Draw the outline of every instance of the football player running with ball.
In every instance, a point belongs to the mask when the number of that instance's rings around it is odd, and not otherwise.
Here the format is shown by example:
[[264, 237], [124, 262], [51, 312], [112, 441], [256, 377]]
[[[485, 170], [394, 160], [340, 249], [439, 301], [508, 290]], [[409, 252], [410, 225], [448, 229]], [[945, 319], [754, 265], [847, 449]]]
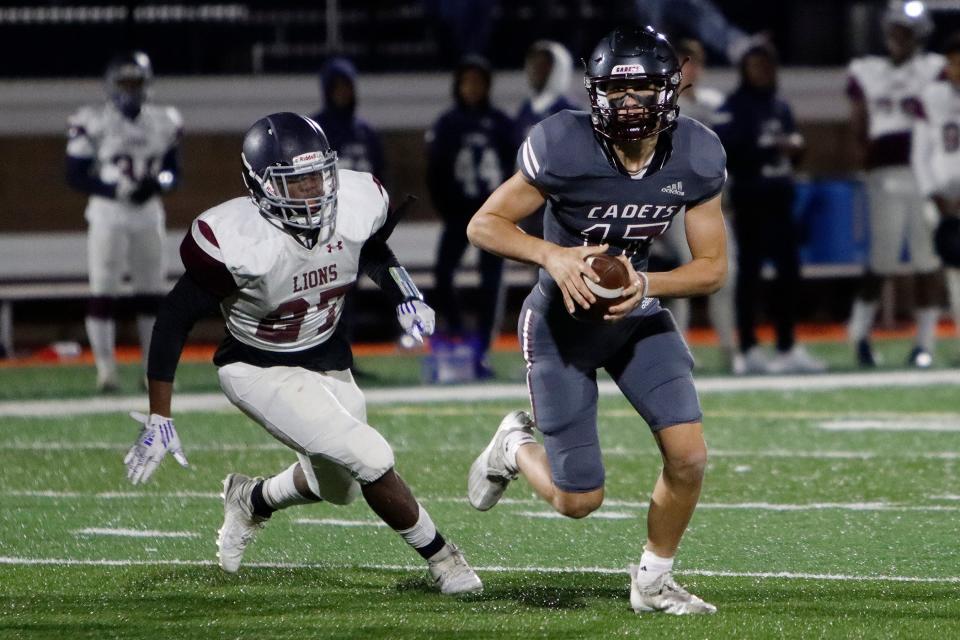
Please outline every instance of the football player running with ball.
[[[583, 518], [600, 507], [604, 496], [604, 474], [597, 427], [597, 369], [605, 369], [650, 428], [662, 453], [663, 467], [653, 491], [648, 514], [646, 545], [638, 564], [630, 566], [631, 604], [636, 612], [663, 611], [674, 614], [714, 613], [715, 608], [678, 585], [671, 576], [674, 556], [699, 498], [707, 456], [702, 430], [702, 414], [692, 376], [693, 359], [669, 312], [661, 308], [657, 296], [700, 296], [717, 290], [725, 280], [727, 259], [720, 193], [725, 179], [725, 153], [716, 135], [700, 123], [678, 114], [677, 102], [681, 78], [680, 64], [670, 43], [651, 27], [618, 28], [600, 41], [587, 62], [585, 85], [591, 101], [591, 113], [562, 111], [532, 128], [517, 157], [520, 171], [498, 188], [474, 216], [467, 231], [473, 244], [507, 258], [540, 265], [540, 278], [523, 305], [518, 326], [534, 417], [521, 410], [508, 414], [469, 472], [468, 497], [475, 509], [488, 510], [498, 502], [510, 480], [522, 474], [540, 496], [566, 517]], [[623, 302], [610, 308], [603, 321], [590, 325], [571, 317], [577, 307], [587, 308], [596, 301], [584, 279], [597, 277], [584, 258], [603, 252], [618, 254], [632, 276]], [[650, 244], [683, 211], [692, 261], [667, 272], [645, 273]], [[516, 224], [547, 202], [543, 240], [523, 234]], [[543, 445], [534, 438], [534, 429], [542, 433]]]
[[220, 311], [226, 322], [227, 334], [214, 357], [222, 390], [234, 405], [297, 453], [298, 462], [266, 480], [231, 472], [224, 481], [224, 520], [218, 539], [220, 567], [229, 573], [237, 572], [247, 545], [276, 509], [323, 501], [343, 506], [361, 494], [376, 514], [427, 561], [430, 573], [443, 594], [481, 591], [481, 582], [457, 548], [441, 536], [430, 517], [394, 469], [394, 454], [386, 440], [367, 423], [364, 397], [351, 376], [352, 353], [340, 317], [345, 296], [363, 272], [396, 301], [398, 319], [405, 332], [418, 341], [433, 331], [434, 315], [386, 243], [388, 196], [371, 174], [337, 169], [337, 157], [320, 127], [312, 119], [293, 113], [275, 113], [256, 122], [246, 133], [241, 154], [243, 178], [251, 196], [232, 199], [199, 215], [180, 248], [186, 272], [160, 307], [148, 365], [150, 416], [135, 415], [143, 424], [142, 433], [124, 460], [132, 483], [146, 482], [168, 451], [185, 467], [186, 463], [170, 413], [174, 373], [187, 335], [197, 318]]

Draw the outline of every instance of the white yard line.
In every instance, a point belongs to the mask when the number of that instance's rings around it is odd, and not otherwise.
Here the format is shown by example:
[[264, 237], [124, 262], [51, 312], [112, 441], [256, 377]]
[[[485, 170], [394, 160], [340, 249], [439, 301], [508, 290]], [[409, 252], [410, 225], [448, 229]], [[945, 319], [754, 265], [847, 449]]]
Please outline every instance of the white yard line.
[[386, 523], [381, 521], [363, 520], [349, 520], [330, 518], [321, 519], [303, 518], [293, 520], [295, 524], [329, 526], [352, 527], [387, 527]]
[[193, 532], [181, 531], [142, 530], [125, 528], [87, 528], [73, 531], [76, 536], [103, 536], [124, 537], [147, 538], [193, 538], [200, 537], [200, 534]]
[[[800, 376], [736, 377], [707, 377], [697, 379], [697, 388], [702, 393], [727, 393], [747, 391], [831, 391], [840, 389], [866, 387], [906, 387], [936, 385], [960, 385], [960, 370], [937, 370], [933, 371], [894, 371], [870, 373], [843, 373]], [[527, 387], [522, 383], [449, 386], [423, 386], [396, 388], [367, 389], [363, 392], [369, 405], [396, 404], [417, 404], [441, 402], [469, 402], [493, 400], [528, 400]], [[66, 400], [0, 401], [0, 417], [26, 417], [76, 415], [119, 412], [144, 409], [146, 398], [136, 396], [113, 398], [91, 398]], [[191, 394], [175, 394], [173, 408], [175, 412], [235, 410], [221, 393]], [[612, 381], [606, 380], [599, 383], [600, 395], [619, 395], [620, 391]]]
[[828, 431], [873, 431], [896, 432], [960, 432], [960, 419], [949, 420], [927, 419], [919, 420], [908, 415], [897, 418], [878, 420], [857, 420], [851, 419], [823, 421], [818, 425], [820, 429]]
[[[747, 510], [781, 512], [788, 511], [807, 511], [830, 510], [891, 512], [960, 512], [960, 505], [916, 505], [875, 501], [871, 502], [838, 502], [782, 503], [758, 502], [726, 503], [700, 502], [697, 508], [703, 510]], [[174, 492], [156, 493], [143, 491], [86, 493], [74, 492], [16, 490], [0, 492], [0, 496], [9, 497], [68, 499], [88, 498], [97, 500], [184, 499], [222, 500], [222, 496], [215, 492]], [[635, 501], [608, 499], [603, 504], [608, 508], [645, 510], [648, 506], [648, 500]], [[446, 496], [421, 497], [421, 501], [429, 503], [467, 504], [466, 497]], [[498, 504], [520, 506], [543, 506], [543, 501], [536, 499], [524, 499], [502, 498]], [[549, 518], [554, 516], [554, 511], [508, 512], [514, 515]], [[592, 517], [612, 519], [621, 519], [622, 513], [601, 510]], [[310, 520], [310, 524], [344, 524], [330, 520]], [[934, 499], [949, 499], [942, 496], [933, 496]]]
[[[703, 569], [675, 570], [680, 575], [696, 575], [714, 577], [739, 577], [773, 579], [840, 581], [852, 581], [856, 582], [875, 581], [918, 583], [942, 583], [953, 584], [960, 583], [960, 576], [945, 576], [939, 577], [888, 575], [864, 575], [796, 572], [749, 572]], [[210, 560], [179, 560], [86, 559], [66, 558], [38, 558], [7, 556], [0, 556], [0, 565], [29, 566], [93, 566], [116, 567], [145, 566], [194, 566], [215, 567], [216, 563]], [[424, 565], [374, 564], [353, 565], [328, 563], [248, 562], [243, 565], [245, 569], [309, 569], [332, 570], [357, 568], [385, 571], [399, 571], [424, 572]], [[479, 573], [536, 573], [559, 574], [578, 573], [611, 575], [628, 574], [625, 567], [598, 567], [506, 566], [474, 566]]]

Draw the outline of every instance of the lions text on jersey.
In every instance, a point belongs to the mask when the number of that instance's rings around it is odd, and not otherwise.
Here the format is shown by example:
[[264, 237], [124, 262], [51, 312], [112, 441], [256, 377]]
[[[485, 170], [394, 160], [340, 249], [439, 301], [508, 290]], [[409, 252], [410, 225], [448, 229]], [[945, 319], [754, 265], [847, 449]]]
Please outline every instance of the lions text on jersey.
[[937, 78], [942, 70], [945, 61], [939, 54], [921, 53], [897, 66], [889, 57], [870, 56], [853, 60], [850, 64], [847, 92], [852, 99], [864, 101], [867, 107], [869, 144], [867, 162], [868, 168], [909, 164], [910, 152], [910, 135], [917, 109], [919, 97], [925, 86]]
[[385, 223], [389, 199], [370, 174], [339, 170], [338, 213], [336, 230], [327, 242], [307, 248], [265, 218], [249, 198], [236, 198], [204, 212], [194, 222], [181, 250], [187, 272], [208, 290], [224, 297], [220, 306], [230, 334], [243, 344], [266, 351], [281, 352], [301, 351], [325, 343], [335, 331], [343, 308], [344, 296], [356, 282], [362, 245]]

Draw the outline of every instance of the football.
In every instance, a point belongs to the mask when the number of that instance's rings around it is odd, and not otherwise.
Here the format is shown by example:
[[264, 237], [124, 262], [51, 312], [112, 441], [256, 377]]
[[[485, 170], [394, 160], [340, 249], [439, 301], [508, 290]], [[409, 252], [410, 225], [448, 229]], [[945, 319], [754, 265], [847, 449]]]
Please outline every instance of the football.
[[603, 317], [611, 306], [614, 306], [624, 300], [623, 290], [631, 284], [630, 273], [624, 264], [614, 256], [602, 254], [588, 257], [586, 261], [601, 279], [597, 283], [583, 275], [584, 281], [596, 298], [596, 302], [587, 310], [575, 304], [574, 317], [579, 320], [589, 322], [604, 322]]

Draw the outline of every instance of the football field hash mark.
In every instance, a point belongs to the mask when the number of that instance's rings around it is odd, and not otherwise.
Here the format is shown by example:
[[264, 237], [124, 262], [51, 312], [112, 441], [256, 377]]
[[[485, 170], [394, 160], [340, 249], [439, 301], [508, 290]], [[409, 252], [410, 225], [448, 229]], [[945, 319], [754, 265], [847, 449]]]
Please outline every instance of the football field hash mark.
[[945, 420], [939, 419], [921, 420], [905, 417], [883, 420], [872, 419], [868, 420], [832, 420], [819, 423], [819, 428], [828, 431], [872, 431], [905, 432], [915, 431], [920, 432], [960, 432], [960, 420]]

